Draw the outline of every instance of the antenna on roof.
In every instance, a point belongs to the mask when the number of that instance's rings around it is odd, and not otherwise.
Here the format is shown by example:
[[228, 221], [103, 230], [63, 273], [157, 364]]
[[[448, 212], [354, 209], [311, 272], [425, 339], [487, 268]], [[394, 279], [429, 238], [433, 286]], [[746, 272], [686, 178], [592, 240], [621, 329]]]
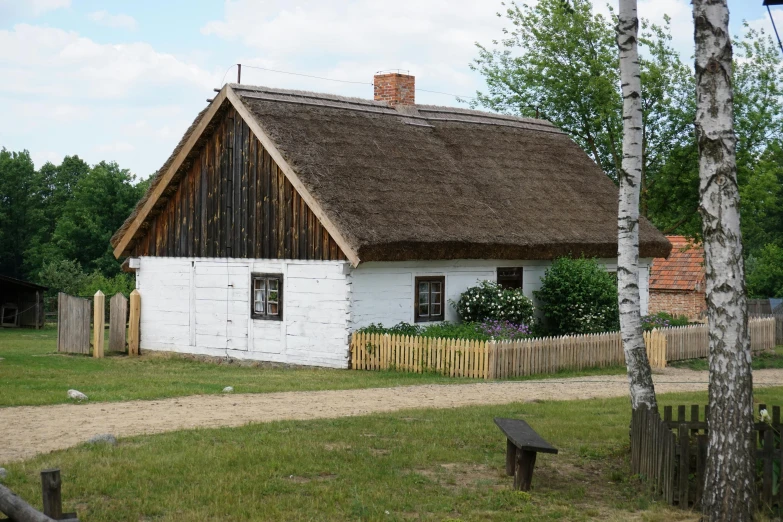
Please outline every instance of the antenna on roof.
[[408, 75], [410, 74], [410, 70], [396, 69], [389, 69], [387, 70], [381, 70], [376, 72], [376, 74], [380, 74], [391, 73], [395, 72], [399, 74], [404, 74]]

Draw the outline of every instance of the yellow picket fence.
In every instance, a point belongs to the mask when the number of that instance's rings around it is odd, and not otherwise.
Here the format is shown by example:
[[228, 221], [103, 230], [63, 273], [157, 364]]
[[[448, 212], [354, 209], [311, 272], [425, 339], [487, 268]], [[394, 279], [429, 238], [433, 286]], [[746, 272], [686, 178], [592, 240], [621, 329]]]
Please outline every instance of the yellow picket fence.
[[[483, 379], [499, 379], [569, 370], [624, 365], [625, 361], [620, 331], [608, 333], [553, 337], [532, 338], [512, 341], [482, 341], [382, 334], [354, 333], [351, 340], [351, 368], [363, 370], [389, 370], [418, 373], [432, 372], [454, 377], [463, 377]], [[652, 368], [665, 368], [666, 362], [706, 357], [708, 352], [708, 336], [706, 324], [658, 329], [643, 333], [649, 360]], [[775, 348], [775, 318], [770, 318], [749, 319], [751, 350], [756, 352]]]
[[[557, 337], [534, 338], [512, 341], [482, 341], [382, 334], [354, 333], [351, 344], [351, 368], [366, 370], [392, 370], [418, 373], [433, 372], [455, 377], [464, 377], [486, 379], [505, 378], [544, 373], [551, 373], [564, 369], [578, 369], [625, 364], [620, 332]], [[656, 331], [644, 333], [648, 356], [653, 367], [665, 367], [666, 339]]]
[[[674, 361], [701, 358], [706, 358], [709, 350], [709, 344], [708, 325], [695, 325], [665, 328], [660, 330], [666, 337], [667, 341], [666, 353], [667, 361]], [[755, 353], [774, 348], [776, 344], [775, 319], [771, 318], [751, 318], [748, 322], [750, 337], [751, 351]]]

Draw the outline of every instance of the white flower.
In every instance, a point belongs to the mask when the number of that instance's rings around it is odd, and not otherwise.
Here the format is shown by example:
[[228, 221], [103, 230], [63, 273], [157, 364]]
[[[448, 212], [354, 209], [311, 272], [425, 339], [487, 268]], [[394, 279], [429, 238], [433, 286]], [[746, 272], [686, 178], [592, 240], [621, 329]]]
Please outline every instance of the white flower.
[[769, 423], [770, 421], [770, 417], [768, 411], [765, 409], [761, 409], [759, 413], [760, 415], [760, 420], [763, 422]]

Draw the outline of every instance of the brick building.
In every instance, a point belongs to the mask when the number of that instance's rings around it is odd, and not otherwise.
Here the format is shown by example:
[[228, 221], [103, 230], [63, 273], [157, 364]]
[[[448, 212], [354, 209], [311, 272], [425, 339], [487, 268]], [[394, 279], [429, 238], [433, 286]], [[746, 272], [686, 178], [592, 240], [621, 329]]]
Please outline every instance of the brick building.
[[704, 267], [704, 248], [683, 236], [667, 236], [672, 245], [672, 250], [669, 258], [655, 258], [652, 264], [649, 283], [649, 313], [666, 312], [675, 315], [684, 315], [691, 319], [700, 319], [706, 311], [706, 291]]

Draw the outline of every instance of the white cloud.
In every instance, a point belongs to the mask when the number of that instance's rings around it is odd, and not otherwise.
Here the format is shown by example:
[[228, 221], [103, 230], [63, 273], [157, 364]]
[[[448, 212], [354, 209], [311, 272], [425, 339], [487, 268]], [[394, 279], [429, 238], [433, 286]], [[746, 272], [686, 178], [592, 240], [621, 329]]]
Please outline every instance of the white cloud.
[[[304, 0], [295, 4], [282, 0], [259, 2], [251, 0], [230, 0], [226, 2], [223, 20], [211, 20], [201, 28], [203, 34], [243, 43], [254, 52], [240, 58], [243, 64], [254, 64], [272, 68], [371, 83], [373, 74], [378, 70], [396, 68], [409, 69], [417, 78], [417, 87], [469, 95], [484, 84], [482, 79], [467, 66], [477, 55], [475, 42], [490, 44], [493, 39], [502, 37], [502, 29], [507, 22], [494, 14], [502, 8], [500, 1], [478, 2], [471, 0], [398, 0], [390, 11], [389, 4], [375, 1], [327, 2]], [[358, 91], [365, 97], [371, 96], [370, 88], [336, 83], [243, 69], [243, 80], [284, 87], [295, 87], [354, 94]], [[430, 98], [422, 93], [421, 99], [442, 104], [454, 102], [446, 97]], [[235, 71], [229, 74], [229, 81], [234, 81]]]
[[133, 17], [122, 13], [114, 15], [109, 13], [105, 10], [100, 10], [87, 14], [88, 18], [96, 23], [107, 27], [114, 28], [133, 30], [137, 29], [137, 22]]
[[[0, 124], [0, 145], [13, 150], [29, 149], [38, 165], [47, 160], [60, 160], [67, 154], [78, 154], [90, 163], [112, 159], [144, 177], [160, 167], [220, 79], [220, 72], [212, 72], [174, 55], [158, 51], [148, 43], [140, 42], [124, 44], [99, 43], [72, 31], [27, 24], [20, 24], [0, 32], [0, 104], [4, 109]], [[133, 123], [145, 121], [144, 128], [133, 129]]]
[[36, 93], [59, 97], [105, 98], [121, 99], [135, 92], [157, 86], [186, 85], [201, 87], [206, 93], [217, 81], [216, 76], [195, 65], [185, 62], [170, 54], [157, 52], [151, 45], [142, 42], [126, 44], [99, 44], [72, 31], [26, 24], [18, 24], [11, 30], [0, 30], [0, 74], [4, 79], [0, 92]]
[[68, 8], [71, 4], [71, 0], [0, 0], [0, 20], [17, 16], [39, 16], [51, 11], [63, 8]]

